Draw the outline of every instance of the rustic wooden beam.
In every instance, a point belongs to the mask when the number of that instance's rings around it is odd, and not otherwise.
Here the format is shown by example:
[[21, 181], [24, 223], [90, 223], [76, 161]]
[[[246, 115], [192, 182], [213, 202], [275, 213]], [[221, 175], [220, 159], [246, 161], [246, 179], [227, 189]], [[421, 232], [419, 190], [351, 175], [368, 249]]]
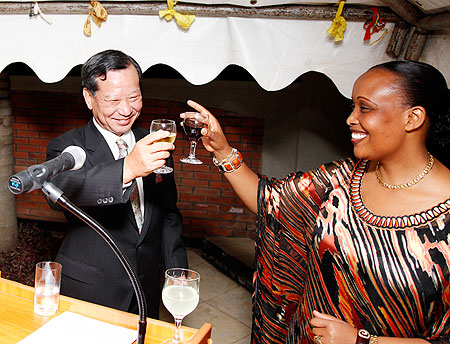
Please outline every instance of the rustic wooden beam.
[[[450, 28], [450, 12], [445, 12], [440, 14], [430, 15], [425, 15], [410, 3], [405, 0], [382, 0], [384, 4], [388, 6], [393, 11], [405, 21], [412, 26], [417, 28], [412, 34], [407, 46], [404, 58], [408, 60], [418, 61], [421, 56], [426, 44], [428, 37], [428, 31], [431, 31]], [[386, 52], [389, 56], [395, 58], [399, 57], [404, 47], [405, 38], [410, 33], [406, 28], [396, 25], [388, 46]]]
[[450, 28], [450, 11], [448, 11], [443, 13], [431, 15], [426, 16], [422, 18], [417, 22], [417, 26], [420, 30], [425, 31], [429, 31], [445, 29]]
[[450, 12], [448, 11], [438, 14], [429, 15], [425, 15], [419, 10], [406, 0], [383, 0], [381, 1], [400, 17], [412, 26], [416, 27], [422, 31], [431, 31], [450, 28]]
[[382, 0], [383, 3], [404, 20], [412, 26], [416, 26], [417, 23], [423, 16], [419, 10], [406, 0]]
[[[297, 5], [290, 5], [259, 7], [248, 7], [229, 5], [210, 5], [179, 3], [174, 8], [181, 13], [192, 13], [198, 16], [209, 17], [237, 17], [270, 18], [305, 19], [316, 20], [333, 20], [337, 11], [337, 6]], [[110, 15], [158, 15], [159, 11], [167, 8], [167, 4], [161, 1], [147, 2], [114, 2], [100, 1]], [[39, 6], [43, 13], [48, 14], [87, 14], [89, 4], [87, 1], [82, 3], [78, 2], [40, 2]], [[369, 7], [365, 6], [357, 6], [346, 5], [342, 14], [347, 21], [365, 21], [371, 18], [371, 13]], [[30, 3], [24, 3], [6, 2], [1, 4], [0, 9], [0, 14], [30, 14]], [[379, 14], [385, 18], [387, 22], [396, 22], [401, 19], [387, 8], [381, 7]]]

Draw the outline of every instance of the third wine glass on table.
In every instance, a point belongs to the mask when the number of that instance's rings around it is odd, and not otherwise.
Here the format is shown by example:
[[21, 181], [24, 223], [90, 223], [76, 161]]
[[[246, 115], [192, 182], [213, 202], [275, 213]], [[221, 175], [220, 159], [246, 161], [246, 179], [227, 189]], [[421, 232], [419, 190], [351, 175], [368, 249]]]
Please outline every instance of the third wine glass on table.
[[[162, 130], [169, 131], [171, 135], [155, 142], [169, 142], [173, 144], [176, 138], [176, 125], [175, 121], [166, 119], [157, 119], [152, 121], [150, 128], [150, 133], [155, 132]], [[161, 174], [165, 174], [173, 172], [173, 168], [165, 165], [153, 171], [154, 173]]]
[[195, 154], [197, 143], [202, 136], [201, 131], [202, 128], [208, 128], [209, 118], [207, 114], [203, 114], [196, 112], [186, 112], [183, 121], [183, 127], [184, 131], [188, 138], [190, 142], [190, 149], [189, 156], [185, 158], [180, 159], [181, 162], [192, 164], [203, 164], [203, 162], [196, 158]]
[[199, 292], [200, 274], [192, 270], [180, 268], [174, 268], [166, 270], [165, 274], [165, 280], [162, 293], [162, 300], [164, 305], [174, 318], [175, 322], [175, 330], [173, 338], [163, 342], [167, 344], [181, 344], [181, 324], [184, 317], [192, 312], [197, 307], [199, 300]]

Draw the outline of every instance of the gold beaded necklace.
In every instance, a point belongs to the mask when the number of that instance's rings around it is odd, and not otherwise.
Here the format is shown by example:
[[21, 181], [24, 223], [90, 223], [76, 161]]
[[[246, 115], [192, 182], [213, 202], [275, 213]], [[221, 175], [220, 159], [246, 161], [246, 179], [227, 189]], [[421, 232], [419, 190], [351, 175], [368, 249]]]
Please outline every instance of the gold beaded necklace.
[[421, 180], [429, 173], [433, 166], [435, 160], [433, 156], [428, 152], [429, 157], [429, 161], [427, 165], [422, 172], [415, 177], [412, 181], [406, 183], [400, 184], [390, 184], [383, 181], [380, 176], [379, 171], [379, 162], [377, 162], [376, 169], [375, 171], [378, 182], [384, 187], [390, 189], [405, 189], [410, 187], [416, 184]]

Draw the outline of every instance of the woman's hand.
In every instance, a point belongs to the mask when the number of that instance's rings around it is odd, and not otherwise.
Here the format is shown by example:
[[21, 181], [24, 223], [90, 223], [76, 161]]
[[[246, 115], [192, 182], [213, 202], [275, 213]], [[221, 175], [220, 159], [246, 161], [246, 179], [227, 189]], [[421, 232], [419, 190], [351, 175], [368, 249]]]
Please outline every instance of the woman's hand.
[[[209, 116], [209, 121], [208, 128], [202, 128], [202, 141], [205, 147], [208, 151], [213, 152], [217, 160], [220, 162], [227, 158], [232, 153], [232, 149], [228, 143], [226, 138], [218, 121], [209, 111], [199, 104], [191, 100], [188, 100], [187, 104], [202, 114]], [[242, 201], [253, 213], [257, 212], [258, 178], [257, 174], [250, 169], [243, 161], [241, 166], [237, 169], [230, 173], [225, 173], [225, 176], [238, 196]], [[183, 113], [179, 117], [184, 118]]]
[[313, 314], [314, 317], [311, 319], [310, 323], [313, 328], [312, 332], [315, 336], [319, 336], [321, 344], [353, 344], [356, 342], [357, 334], [357, 329], [345, 322], [339, 319], [329, 315], [314, 311]]
[[[213, 152], [218, 160], [221, 161], [227, 156], [231, 153], [231, 148], [227, 141], [225, 136], [219, 123], [215, 117], [205, 108], [201, 105], [189, 99], [186, 103], [197, 111], [202, 114], [208, 115], [209, 119], [208, 128], [202, 128], [202, 140], [203, 144], [208, 151]], [[182, 118], [185, 116], [181, 113], [180, 117]]]

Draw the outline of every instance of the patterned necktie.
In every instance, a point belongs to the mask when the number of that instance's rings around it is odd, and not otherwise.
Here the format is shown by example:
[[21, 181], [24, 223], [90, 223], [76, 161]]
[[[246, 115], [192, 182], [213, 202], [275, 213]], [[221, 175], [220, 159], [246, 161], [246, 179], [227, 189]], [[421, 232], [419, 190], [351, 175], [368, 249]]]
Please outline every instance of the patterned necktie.
[[[130, 199], [133, 211], [140, 234], [143, 223], [143, 219], [142, 212], [140, 206], [140, 201], [139, 192], [136, 180], [134, 180], [131, 186], [131, 194]], [[116, 142], [119, 149], [119, 158], [125, 158], [128, 154], [128, 146], [126, 142], [122, 139], [118, 138]]]

